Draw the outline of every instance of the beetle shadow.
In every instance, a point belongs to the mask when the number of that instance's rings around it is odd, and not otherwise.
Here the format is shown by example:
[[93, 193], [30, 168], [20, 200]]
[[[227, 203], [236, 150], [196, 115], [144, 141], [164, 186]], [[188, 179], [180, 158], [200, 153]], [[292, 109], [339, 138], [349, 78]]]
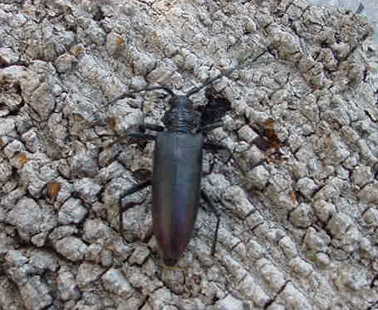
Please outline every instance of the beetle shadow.
[[197, 107], [197, 111], [201, 113], [201, 118], [200, 127], [210, 125], [219, 122], [231, 109], [231, 102], [214, 89], [214, 87], [210, 86], [206, 87], [205, 96], [208, 101], [206, 105], [202, 105]]

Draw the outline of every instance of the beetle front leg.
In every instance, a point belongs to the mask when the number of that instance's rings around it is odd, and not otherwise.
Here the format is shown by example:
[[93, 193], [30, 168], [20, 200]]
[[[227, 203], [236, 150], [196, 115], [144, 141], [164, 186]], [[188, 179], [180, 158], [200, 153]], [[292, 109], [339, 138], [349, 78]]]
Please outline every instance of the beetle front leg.
[[215, 232], [212, 246], [211, 251], [211, 255], [214, 256], [218, 237], [218, 233], [220, 222], [220, 214], [218, 210], [212, 200], [207, 194], [205, 191], [201, 190], [201, 196], [206, 203], [207, 203], [211, 210], [217, 218], [217, 220]]
[[139, 130], [144, 133], [146, 129], [153, 131], [160, 132], [164, 131], [165, 128], [163, 126], [155, 124], [145, 123], [146, 124], [142, 124], [139, 126]]
[[223, 122], [219, 121], [221, 122], [218, 122], [206, 125], [198, 128], [197, 132], [200, 133], [205, 134], [215, 129], [223, 126]]
[[118, 204], [119, 206], [119, 231], [122, 236], [124, 236], [123, 225], [123, 213], [137, 204], [138, 203], [133, 202], [129, 202], [124, 205], [122, 205], [122, 200], [126, 197], [139, 191], [151, 185], [152, 184], [151, 179], [140, 184], [137, 184], [131, 187], [127, 190], [126, 191], [124, 195], [120, 196]]

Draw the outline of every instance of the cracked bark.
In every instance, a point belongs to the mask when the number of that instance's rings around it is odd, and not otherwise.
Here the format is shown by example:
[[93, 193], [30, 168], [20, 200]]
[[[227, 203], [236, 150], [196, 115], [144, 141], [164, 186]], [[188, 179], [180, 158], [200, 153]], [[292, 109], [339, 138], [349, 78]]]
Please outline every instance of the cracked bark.
[[[9, 309], [320, 309], [374, 309], [378, 297], [377, 286], [378, 168], [377, 49], [370, 41], [372, 29], [364, 20], [350, 12], [329, 10], [308, 5], [300, 0], [246, 2], [130, 1], [126, 4], [113, 0], [104, 3], [64, 1], [55, 2], [5, 1], [0, 6], [0, 163], [0, 308]], [[261, 62], [249, 65], [212, 85], [211, 92], [231, 104], [231, 110], [224, 117], [224, 125], [209, 134], [211, 140], [231, 148], [246, 173], [243, 177], [231, 161], [225, 162], [210, 153], [204, 157], [204, 176], [202, 186], [219, 207], [222, 217], [215, 258], [209, 255], [216, 218], [200, 209], [194, 235], [176, 271], [162, 268], [151, 231], [151, 195], [148, 189], [124, 199], [138, 204], [123, 215], [128, 240], [122, 240], [117, 230], [117, 200], [125, 189], [151, 170], [153, 142], [136, 143], [121, 140], [125, 133], [144, 123], [160, 124], [167, 104], [157, 91], [107, 104], [126, 91], [140, 89], [149, 84], [165, 84], [178, 93], [197, 87], [210, 78], [269, 47], [269, 52]], [[194, 104], [203, 106], [206, 102], [204, 90], [193, 96]]]

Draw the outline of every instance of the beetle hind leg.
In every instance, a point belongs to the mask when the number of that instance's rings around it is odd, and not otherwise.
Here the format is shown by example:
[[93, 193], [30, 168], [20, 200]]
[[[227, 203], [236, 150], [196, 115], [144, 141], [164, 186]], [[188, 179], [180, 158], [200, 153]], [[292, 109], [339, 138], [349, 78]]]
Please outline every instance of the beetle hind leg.
[[216, 248], [216, 245], [218, 237], [218, 233], [220, 222], [220, 214], [214, 203], [210, 197], [209, 197], [205, 191], [201, 190], [201, 196], [210, 208], [211, 212], [213, 212], [216, 217], [217, 217], [217, 221], [214, 236], [211, 251], [211, 255], [214, 256]]
[[[127, 210], [131, 208], [137, 204], [138, 203], [133, 202], [129, 202], [122, 206], [122, 202], [120, 200], [119, 207], [119, 232], [123, 238], [125, 238], [124, 233], [124, 231], [123, 226], [124, 228], [123, 221], [123, 213]], [[119, 199], [122, 200], [122, 198]]]
[[124, 195], [120, 196], [118, 201], [119, 211], [119, 232], [124, 238], [123, 219], [123, 213], [137, 204], [136, 202], [128, 202], [124, 205], [122, 205], [122, 200], [126, 197], [139, 191], [151, 185], [152, 184], [151, 180], [149, 180], [142, 183], [134, 185], [127, 190], [126, 191]]

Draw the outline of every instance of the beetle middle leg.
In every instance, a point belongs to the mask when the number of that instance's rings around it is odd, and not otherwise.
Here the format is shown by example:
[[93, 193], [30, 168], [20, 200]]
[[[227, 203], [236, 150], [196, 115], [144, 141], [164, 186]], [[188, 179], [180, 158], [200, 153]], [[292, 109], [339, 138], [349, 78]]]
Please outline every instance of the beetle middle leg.
[[220, 222], [220, 214], [214, 203], [204, 190], [201, 190], [201, 196], [210, 208], [210, 209], [214, 214], [217, 218], [216, 228], [215, 230], [214, 237], [211, 249], [211, 255], [214, 256], [218, 237], [218, 233]]
[[218, 143], [209, 142], [205, 142], [204, 144], [204, 148], [205, 150], [216, 151], [225, 151], [228, 153], [229, 157], [227, 160], [227, 162], [231, 159], [233, 160], [240, 171], [241, 171], [243, 175], [245, 175], [245, 171], [244, 170], [240, 165], [238, 161], [231, 151], [230, 149], [223, 145]]
[[132, 138], [144, 140], [155, 140], [155, 136], [154, 135], [138, 132], [130, 132], [125, 135], [125, 136], [129, 138]]
[[138, 203], [133, 202], [129, 202], [124, 205], [122, 205], [122, 200], [126, 197], [139, 191], [151, 185], [153, 181], [149, 180], [148, 180], [142, 183], [138, 184], [137, 184], [129, 188], [124, 194], [125, 195], [120, 196], [118, 203], [119, 207], [119, 231], [122, 236], [124, 236], [123, 225], [123, 213], [137, 204]]

